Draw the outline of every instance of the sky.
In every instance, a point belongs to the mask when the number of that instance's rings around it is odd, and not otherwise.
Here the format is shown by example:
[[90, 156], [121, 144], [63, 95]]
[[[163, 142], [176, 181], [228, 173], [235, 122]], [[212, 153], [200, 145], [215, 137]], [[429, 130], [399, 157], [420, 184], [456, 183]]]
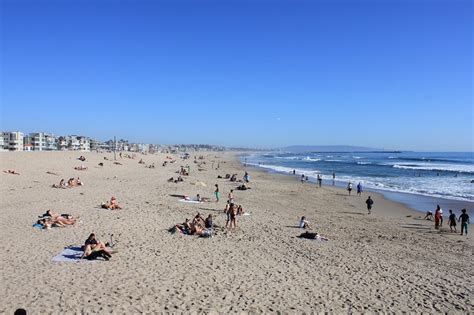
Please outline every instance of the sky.
[[43, 131], [59, 135], [76, 134], [107, 140], [115, 136], [137, 142], [170, 144], [177, 143], [197, 143], [260, 148], [271, 148], [297, 144], [314, 145], [354, 145], [390, 149], [425, 151], [474, 151], [473, 60], [473, 6], [471, 1], [444, 0], [332, 1], [197, 1], [120, 1], [102, 0], [87, 1], [1, 0], [0, 130]]

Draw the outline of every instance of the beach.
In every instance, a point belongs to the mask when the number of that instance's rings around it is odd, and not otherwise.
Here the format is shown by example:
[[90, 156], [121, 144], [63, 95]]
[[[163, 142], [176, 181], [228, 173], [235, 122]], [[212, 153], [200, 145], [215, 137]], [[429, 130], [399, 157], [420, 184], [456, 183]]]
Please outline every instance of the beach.
[[[150, 313], [173, 312], [237, 313], [386, 312], [473, 313], [474, 245], [472, 233], [467, 236], [456, 234], [448, 232], [446, 208], [442, 230], [435, 230], [433, 221], [425, 221], [419, 212], [385, 199], [379, 193], [365, 192], [359, 197], [340, 188], [299, 182], [299, 178], [243, 167], [235, 152], [197, 152], [185, 161], [176, 154], [137, 154], [135, 159], [116, 157], [120, 165], [113, 163], [114, 153], [66, 152], [0, 152], [0, 169], [15, 169], [20, 175], [1, 173], [1, 219], [0, 298], [0, 313], [12, 314], [16, 308], [25, 308], [30, 314], [51, 313]], [[112, 233], [117, 252], [109, 261], [52, 262], [53, 258], [69, 245], [82, 245], [91, 232], [95, 232], [100, 240], [109, 241]], [[236, 203], [241, 204], [249, 215], [237, 217], [237, 230], [226, 230], [224, 208], [228, 192], [241, 184], [217, 177], [237, 173], [240, 180], [246, 170], [250, 173], [250, 190], [234, 192]], [[218, 227], [214, 236], [209, 238], [169, 233], [168, 228], [192, 218], [199, 212], [205, 217], [212, 214]], [[47, 209], [80, 217], [74, 226], [41, 230], [31, 227]], [[203, 196], [214, 200], [214, 184], [218, 184], [222, 195], [220, 202], [192, 203], [180, 202], [176, 195]], [[329, 239], [324, 241], [297, 238], [304, 230], [296, 226], [302, 216], [306, 216], [313, 231]], [[84, 186], [58, 190], [51, 187], [62, 179], [79, 176]], [[181, 183], [168, 183], [167, 178], [179, 176], [176, 171], [188, 164], [191, 172]], [[116, 197], [123, 210], [102, 210], [99, 205], [112, 197]], [[374, 201], [372, 214], [368, 216], [365, 202], [369, 193]], [[177, 161], [162, 166], [168, 156]], [[81, 154], [88, 158], [84, 162], [76, 160]], [[203, 157], [198, 163], [194, 163], [194, 155]], [[81, 165], [88, 167], [83, 171], [74, 170]], [[192, 184], [201, 181], [207, 186]]]

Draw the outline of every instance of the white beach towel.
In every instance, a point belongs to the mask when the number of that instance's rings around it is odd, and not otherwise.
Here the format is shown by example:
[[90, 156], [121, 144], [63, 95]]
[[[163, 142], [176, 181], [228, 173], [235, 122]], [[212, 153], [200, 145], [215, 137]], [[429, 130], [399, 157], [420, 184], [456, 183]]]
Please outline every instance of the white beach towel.
[[202, 203], [201, 201], [193, 200], [180, 199], [179, 201], [181, 202], [190, 203]]
[[83, 256], [83, 251], [80, 246], [72, 246], [64, 249], [61, 253], [54, 257], [53, 258], [52, 260], [56, 262], [70, 262], [89, 261], [87, 260], [81, 260], [82, 254]]

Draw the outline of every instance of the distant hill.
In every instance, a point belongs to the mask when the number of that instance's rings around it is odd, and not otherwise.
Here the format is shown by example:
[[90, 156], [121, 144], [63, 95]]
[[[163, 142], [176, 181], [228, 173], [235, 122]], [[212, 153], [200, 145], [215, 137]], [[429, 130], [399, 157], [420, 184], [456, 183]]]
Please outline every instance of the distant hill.
[[310, 152], [358, 152], [379, 151], [385, 151], [382, 149], [372, 148], [356, 146], [342, 145], [326, 145], [322, 146], [308, 145], [296, 145], [280, 148], [278, 150], [295, 153]]

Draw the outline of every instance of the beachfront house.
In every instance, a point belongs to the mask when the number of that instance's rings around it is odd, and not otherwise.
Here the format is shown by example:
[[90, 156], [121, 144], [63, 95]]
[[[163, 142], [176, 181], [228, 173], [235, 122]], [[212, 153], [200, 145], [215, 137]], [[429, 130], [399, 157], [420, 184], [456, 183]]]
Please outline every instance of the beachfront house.
[[24, 137], [24, 150], [29, 151], [33, 150], [34, 151], [46, 151], [57, 150], [57, 139], [53, 134], [41, 132], [36, 133], [31, 133]]
[[2, 132], [1, 135], [3, 136], [4, 142], [4, 148], [5, 150], [14, 151], [23, 151], [23, 133], [19, 131], [14, 131], [16, 132]]

